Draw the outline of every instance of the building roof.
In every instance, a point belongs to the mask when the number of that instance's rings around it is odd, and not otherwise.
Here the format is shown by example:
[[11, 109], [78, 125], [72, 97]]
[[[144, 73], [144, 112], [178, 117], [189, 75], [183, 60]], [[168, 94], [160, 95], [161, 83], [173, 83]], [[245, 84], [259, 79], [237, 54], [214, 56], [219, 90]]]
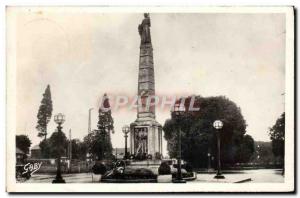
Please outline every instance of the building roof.
[[[125, 154], [125, 148], [113, 148], [112, 154], [115, 155], [116, 153], [117, 150], [117, 154]], [[129, 152], [129, 147], [128, 150]]]
[[36, 145], [32, 147], [31, 150], [40, 150], [40, 149], [39, 145]]
[[16, 154], [25, 154], [22, 150], [16, 147]]

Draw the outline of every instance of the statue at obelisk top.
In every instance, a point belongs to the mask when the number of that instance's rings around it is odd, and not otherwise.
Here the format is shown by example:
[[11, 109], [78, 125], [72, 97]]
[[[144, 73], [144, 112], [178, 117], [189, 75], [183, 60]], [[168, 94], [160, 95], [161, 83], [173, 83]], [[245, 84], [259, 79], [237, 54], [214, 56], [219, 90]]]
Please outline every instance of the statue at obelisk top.
[[151, 24], [150, 20], [149, 13], [144, 13], [144, 17], [145, 17], [142, 22], [138, 27], [138, 30], [141, 37], [141, 44], [151, 43], [150, 28]]
[[138, 102], [137, 119], [130, 126], [130, 152], [135, 155], [139, 159], [144, 159], [146, 155], [146, 157], [152, 156], [153, 158], [156, 156], [160, 156], [162, 152], [162, 127], [155, 119], [155, 104], [154, 106], [155, 94], [154, 67], [153, 62], [153, 50], [151, 40], [150, 28], [151, 24], [149, 14], [145, 12], [143, 21], [138, 27], [138, 31], [141, 39], [140, 46], [139, 66], [138, 85]]

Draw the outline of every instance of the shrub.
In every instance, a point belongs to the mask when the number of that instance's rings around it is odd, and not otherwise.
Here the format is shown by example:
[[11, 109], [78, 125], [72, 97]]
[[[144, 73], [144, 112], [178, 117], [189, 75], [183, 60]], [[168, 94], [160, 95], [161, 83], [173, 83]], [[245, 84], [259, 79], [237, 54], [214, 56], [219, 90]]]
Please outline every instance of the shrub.
[[160, 160], [162, 157], [162, 155], [158, 152], [156, 152], [155, 155], [155, 159]]
[[[184, 172], [180, 175], [182, 175], [182, 178], [186, 178], [193, 177], [194, 173], [192, 172], [188, 172], [184, 173]], [[173, 173], [172, 176], [172, 178], [176, 178], [177, 177], [177, 173]]]
[[111, 172], [106, 173], [106, 174], [101, 177], [101, 180], [112, 179], [128, 180], [139, 179], [157, 179], [157, 177], [151, 170], [143, 168], [134, 169], [130, 168], [126, 167], [128, 168], [123, 169], [120, 171], [117, 169], [115, 169]]
[[145, 160], [147, 156], [146, 155], [145, 153], [137, 153], [137, 155], [135, 157], [136, 160]]
[[106, 161], [108, 162], [104, 163], [105, 166], [107, 171], [110, 170], [112, 170], [114, 168], [114, 164], [113, 161]]
[[[193, 168], [191, 164], [190, 163], [186, 163], [182, 165], [181, 164], [181, 168], [185, 170], [187, 171], [185, 172], [193, 172]], [[177, 164], [173, 164], [173, 167], [177, 169], [178, 165]]]
[[152, 156], [153, 155], [149, 154], [147, 155], [147, 159], [152, 160]]
[[158, 171], [159, 175], [166, 175], [171, 174], [171, 169], [167, 162], [162, 162], [160, 166], [159, 167]]
[[117, 161], [115, 164], [116, 169], [118, 167], [125, 167], [126, 165], [124, 161]]
[[131, 169], [127, 169], [129, 168], [125, 169], [125, 175], [130, 176], [132, 176], [138, 178], [140, 177], [145, 178], [151, 178], [155, 177], [155, 174], [150, 170], [145, 168]]
[[96, 174], [102, 174], [102, 175], [106, 173], [107, 171], [107, 170], [106, 166], [102, 163], [96, 163], [92, 168], [93, 173]]
[[132, 153], [129, 157], [131, 160], [135, 159], [135, 157]]
[[183, 165], [183, 168], [188, 172], [193, 172], [193, 168], [191, 164], [189, 163], [187, 163]]

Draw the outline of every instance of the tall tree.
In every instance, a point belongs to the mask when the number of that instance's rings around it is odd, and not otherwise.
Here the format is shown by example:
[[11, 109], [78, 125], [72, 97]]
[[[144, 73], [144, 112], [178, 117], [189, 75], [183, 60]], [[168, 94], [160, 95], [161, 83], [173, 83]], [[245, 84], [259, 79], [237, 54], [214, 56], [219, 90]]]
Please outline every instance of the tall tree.
[[49, 139], [43, 139], [45, 140], [41, 141], [39, 145], [41, 149], [41, 153], [43, 158], [56, 158], [59, 152], [62, 155], [66, 155], [66, 152], [68, 147], [68, 143], [67, 138], [63, 132], [59, 133], [57, 132], [53, 132]]
[[284, 164], [284, 156], [285, 138], [285, 113], [282, 113], [280, 117], [277, 120], [273, 127], [270, 128], [270, 133], [269, 131], [270, 138], [272, 142], [272, 150], [275, 157], [278, 157]]
[[47, 159], [51, 157], [52, 157], [51, 150], [52, 149], [49, 142], [49, 138], [47, 139], [43, 139], [39, 144], [39, 145], [41, 152], [41, 157]]
[[[224, 125], [221, 131], [221, 160], [224, 165], [231, 165], [240, 161], [239, 153], [242, 143], [244, 142], [247, 148], [247, 159], [243, 159], [243, 161], [247, 161], [249, 156], [254, 152], [254, 143], [250, 137], [251, 136], [245, 136], [246, 130], [246, 123], [241, 113], [240, 109], [236, 104], [225, 97], [221, 96], [217, 97], [209, 97], [205, 98], [200, 96], [196, 96], [194, 102], [194, 107], [200, 107], [200, 111], [186, 111], [179, 120], [179, 124], [181, 129], [182, 143], [182, 155], [183, 159], [191, 163], [195, 167], [207, 167], [208, 160], [207, 156], [209, 152], [216, 160], [217, 153], [216, 132], [212, 125], [215, 120], [220, 119], [223, 121]], [[171, 119], [166, 121], [163, 128], [165, 133], [165, 137], [167, 141], [167, 146], [170, 157], [176, 157], [177, 153], [177, 124], [178, 124], [172, 112]], [[192, 97], [185, 98], [184, 104], [187, 110], [191, 105]], [[247, 140], [243, 141], [245, 137]]]
[[252, 137], [249, 135], [244, 135], [242, 141], [237, 150], [237, 155], [236, 160], [241, 163], [244, 163], [249, 162], [255, 151], [254, 145], [254, 141]]
[[29, 149], [31, 145], [32, 144], [30, 139], [29, 139], [27, 135], [16, 135], [16, 147], [23, 151], [23, 152], [27, 154], [29, 153]]
[[100, 160], [107, 159], [111, 159], [113, 155], [112, 154], [112, 150], [111, 137], [110, 133], [114, 133], [114, 125], [113, 127], [114, 122], [112, 117], [111, 112], [109, 101], [109, 99], [105, 93], [104, 95], [99, 109], [98, 124], [98, 130], [94, 130], [94, 131], [84, 138], [84, 140], [89, 146], [89, 151], [96, 159]]
[[[82, 142], [78, 139], [73, 139], [71, 140], [72, 148], [72, 159], [76, 159], [85, 160], [87, 151], [87, 146], [89, 146], [85, 143], [87, 142]], [[69, 143], [70, 139], [69, 141], [68, 139], [68, 145]]]
[[255, 145], [255, 152], [253, 156], [251, 161], [258, 164], [263, 165], [268, 165], [274, 162], [274, 155], [272, 151], [272, 146], [271, 142], [266, 142], [258, 141], [254, 143]]
[[51, 149], [50, 152], [50, 156], [53, 157], [57, 157], [59, 153], [62, 156], [67, 154], [66, 152], [68, 147], [68, 143], [66, 135], [65, 136], [64, 132], [54, 132], [49, 139], [49, 145]]
[[38, 120], [36, 128], [38, 131], [38, 137], [44, 137], [45, 141], [47, 137], [47, 126], [51, 118], [52, 114], [53, 107], [52, 106], [52, 101], [51, 96], [50, 85], [48, 85], [43, 95], [43, 98], [41, 102], [37, 116]]

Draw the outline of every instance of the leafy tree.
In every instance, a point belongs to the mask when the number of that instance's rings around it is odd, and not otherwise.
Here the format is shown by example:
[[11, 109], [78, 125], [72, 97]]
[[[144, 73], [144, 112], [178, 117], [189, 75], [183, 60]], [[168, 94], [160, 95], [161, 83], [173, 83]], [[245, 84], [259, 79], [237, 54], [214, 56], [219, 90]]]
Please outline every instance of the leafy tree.
[[23, 151], [23, 152], [27, 154], [29, 153], [29, 149], [31, 145], [32, 144], [30, 139], [29, 139], [27, 135], [16, 135], [16, 147]]
[[[86, 158], [87, 149], [88, 147], [86, 143], [84, 142], [82, 142], [78, 139], [73, 139], [71, 140], [72, 148], [72, 159], [76, 159], [83, 160]], [[68, 143], [69, 145], [69, 142]]]
[[51, 154], [51, 148], [49, 144], [49, 140], [47, 139], [43, 139], [39, 144], [39, 145], [41, 152], [41, 157], [46, 159], [49, 158], [50, 158]]
[[43, 98], [41, 102], [37, 116], [38, 120], [36, 128], [39, 131], [38, 136], [39, 137], [44, 137], [45, 141], [47, 137], [47, 126], [51, 118], [52, 114], [53, 107], [52, 106], [52, 101], [51, 96], [50, 85], [48, 85], [43, 95]]
[[39, 145], [41, 149], [41, 153], [43, 158], [56, 158], [59, 152], [61, 155], [65, 155], [68, 146], [68, 142], [66, 137], [64, 133], [62, 132], [63, 133], [54, 132], [49, 139], [48, 139], [41, 141]]
[[78, 155], [78, 159], [83, 160], [87, 159], [86, 158], [86, 155], [88, 151], [88, 145], [84, 142], [80, 142], [79, 144]]
[[84, 141], [87, 146], [88, 144], [88, 151], [92, 156], [94, 159], [99, 160], [105, 159], [104, 154], [105, 144], [107, 143], [104, 139], [105, 134], [101, 134], [99, 130], [94, 130], [84, 138]]
[[[269, 131], [270, 138], [272, 142], [272, 150], [275, 157], [280, 161], [284, 168], [284, 156], [285, 138], [285, 113], [282, 113], [280, 117], [277, 120], [273, 127], [270, 128], [270, 133]], [[283, 173], [284, 175], [284, 172]]]
[[[187, 111], [181, 116], [179, 120], [176, 120], [175, 116], [172, 112], [171, 119], [167, 120], [166, 121], [163, 128], [165, 133], [165, 138], [167, 141], [167, 147], [170, 157], [177, 157], [177, 139], [178, 141], [177, 133], [178, 125], [180, 126], [182, 139], [182, 155], [183, 159], [190, 163], [195, 167], [207, 167], [208, 152], [209, 151], [216, 160], [217, 149], [216, 136], [215, 130], [212, 125], [215, 120], [219, 119], [223, 121], [224, 125], [221, 131], [221, 160], [224, 165], [231, 165], [241, 160], [239, 156], [242, 143], [249, 146], [247, 157], [253, 153], [255, 150], [250, 148], [251, 142], [253, 143], [248, 136], [245, 136], [246, 130], [246, 123], [241, 113], [240, 109], [236, 104], [225, 97], [221, 96], [217, 97], [209, 97], [205, 98], [200, 96], [196, 96], [194, 102], [194, 107], [200, 107], [200, 111]], [[192, 97], [189, 97], [184, 99], [182, 97], [178, 102], [184, 101], [185, 109], [189, 109]], [[243, 161], [247, 161], [249, 159], [243, 159]], [[245, 141], [242, 140], [246, 137]]]
[[68, 144], [67, 138], [63, 132], [59, 133], [60, 132], [54, 132], [49, 139], [49, 145], [51, 149], [50, 150], [50, 156], [53, 157], [57, 157], [58, 154], [61, 154], [61, 156], [66, 155], [66, 152]]
[[238, 162], [243, 163], [249, 162], [251, 158], [255, 151], [254, 145], [254, 141], [252, 137], [249, 135], [245, 135], [243, 138], [241, 143], [238, 148], [237, 153], [237, 158], [236, 158]]
[[273, 127], [271, 128], [269, 133], [272, 143], [272, 149], [275, 156], [278, 156], [283, 157], [284, 155], [284, 149], [285, 131], [285, 113], [281, 113], [283, 114], [277, 120]]
[[113, 155], [112, 154], [112, 149], [111, 138], [110, 134], [112, 131], [112, 134], [114, 129], [113, 122], [114, 124], [113, 119], [111, 115], [111, 111], [110, 107], [109, 100], [106, 94], [104, 94], [102, 101], [102, 103], [99, 109], [99, 111], [98, 130], [94, 130], [94, 131], [84, 138], [84, 142], [89, 146], [88, 150], [93, 156], [99, 160], [107, 159], [111, 159]]
[[257, 141], [259, 142], [255, 142], [255, 152], [253, 156], [252, 157], [251, 161], [255, 163], [257, 163], [261, 165], [270, 165], [274, 160], [274, 155], [273, 155], [271, 142], [267, 142]]

